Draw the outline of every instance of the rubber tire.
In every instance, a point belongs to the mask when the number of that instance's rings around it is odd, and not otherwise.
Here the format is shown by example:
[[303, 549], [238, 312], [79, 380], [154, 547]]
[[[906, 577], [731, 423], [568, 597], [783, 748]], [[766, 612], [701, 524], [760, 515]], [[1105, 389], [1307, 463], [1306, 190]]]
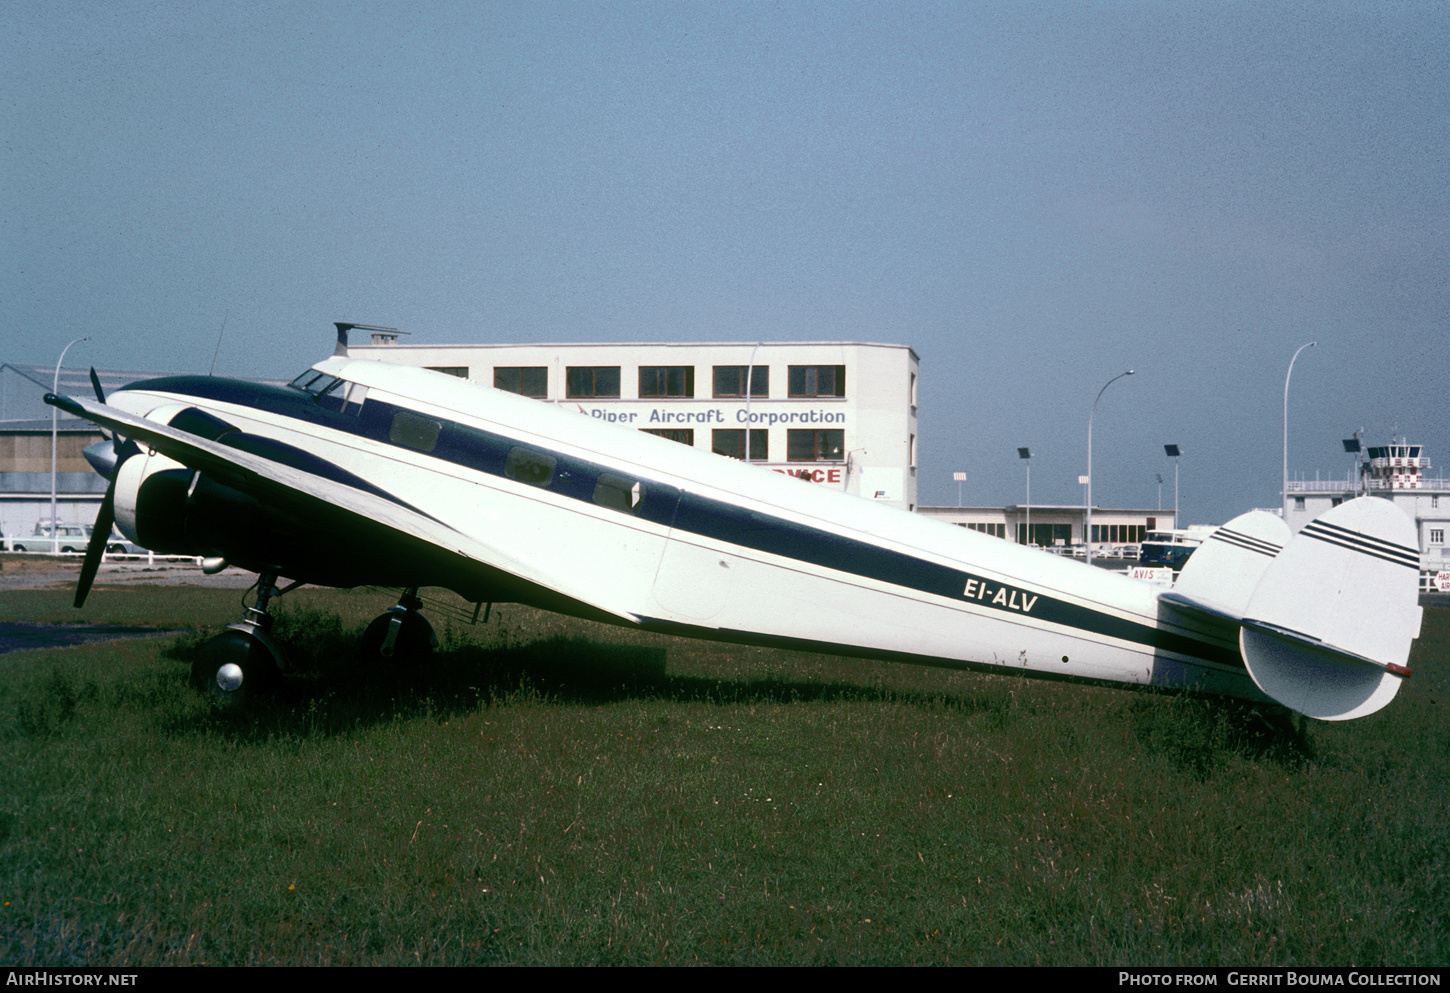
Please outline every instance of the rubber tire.
[[[431, 655], [433, 638], [431, 626], [424, 616], [415, 612], [390, 611], [374, 619], [365, 630], [360, 643], [360, 653], [364, 664], [375, 664], [412, 665], [426, 661]], [[392, 656], [384, 658], [382, 648], [387, 636], [389, 625], [396, 618], [402, 622], [402, 630], [398, 632]]]
[[[197, 689], [221, 706], [237, 706], [275, 691], [280, 684], [281, 674], [278, 662], [271, 650], [259, 637], [246, 631], [229, 629], [207, 643], [192, 668], [192, 681]], [[240, 671], [241, 681], [236, 688], [225, 688], [218, 680], [219, 671], [226, 665], [236, 665]]]

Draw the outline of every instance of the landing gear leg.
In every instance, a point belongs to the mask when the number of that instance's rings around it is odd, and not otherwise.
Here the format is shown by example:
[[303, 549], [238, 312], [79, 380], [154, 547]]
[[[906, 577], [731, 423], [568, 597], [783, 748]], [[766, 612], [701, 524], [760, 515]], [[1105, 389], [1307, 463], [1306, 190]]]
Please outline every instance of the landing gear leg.
[[192, 669], [192, 679], [197, 688], [217, 702], [226, 705], [234, 705], [275, 688], [280, 682], [284, 657], [269, 635], [273, 618], [266, 612], [269, 601], [278, 594], [276, 573], [264, 573], [259, 576], [255, 603], [244, 610], [244, 618], [207, 643]]
[[423, 603], [417, 596], [418, 587], [412, 587], [404, 591], [399, 602], [369, 624], [363, 635], [360, 648], [363, 661], [368, 663], [388, 661], [398, 664], [406, 664], [426, 660], [439, 643], [430, 622], [418, 612]]

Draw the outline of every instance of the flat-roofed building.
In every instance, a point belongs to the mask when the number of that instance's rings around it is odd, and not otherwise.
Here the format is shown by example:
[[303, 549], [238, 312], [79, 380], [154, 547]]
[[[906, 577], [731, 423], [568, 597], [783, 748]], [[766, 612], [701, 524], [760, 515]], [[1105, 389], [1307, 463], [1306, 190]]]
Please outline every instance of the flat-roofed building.
[[[1085, 508], [1080, 505], [1026, 505], [955, 507], [920, 507], [919, 512], [932, 518], [1005, 539], [1064, 552], [1074, 549], [1081, 551], [1084, 542]], [[1108, 557], [1119, 551], [1125, 556], [1136, 557], [1137, 547], [1149, 531], [1175, 528], [1175, 511], [1100, 508], [1094, 507], [1092, 513], [1093, 557]]]
[[398, 332], [375, 332], [370, 343], [353, 342], [350, 356], [420, 366], [572, 409], [584, 416], [669, 438], [673, 441], [910, 510], [917, 505], [917, 391], [919, 361], [912, 349], [903, 345], [848, 342], [425, 344], [398, 341]]

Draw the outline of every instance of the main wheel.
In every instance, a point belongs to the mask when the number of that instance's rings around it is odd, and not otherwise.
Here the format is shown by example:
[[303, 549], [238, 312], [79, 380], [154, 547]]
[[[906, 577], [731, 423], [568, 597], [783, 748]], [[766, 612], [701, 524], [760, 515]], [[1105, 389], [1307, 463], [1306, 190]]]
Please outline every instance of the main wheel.
[[390, 607], [388, 612], [380, 616], [368, 625], [361, 639], [360, 651], [363, 661], [367, 663], [388, 662], [405, 665], [425, 661], [431, 654], [437, 640], [430, 623], [419, 612]]
[[278, 658], [273, 647], [257, 633], [240, 628], [229, 628], [204, 646], [202, 654], [192, 665], [192, 680], [198, 689], [220, 704], [235, 705], [275, 689], [280, 683], [281, 672]]

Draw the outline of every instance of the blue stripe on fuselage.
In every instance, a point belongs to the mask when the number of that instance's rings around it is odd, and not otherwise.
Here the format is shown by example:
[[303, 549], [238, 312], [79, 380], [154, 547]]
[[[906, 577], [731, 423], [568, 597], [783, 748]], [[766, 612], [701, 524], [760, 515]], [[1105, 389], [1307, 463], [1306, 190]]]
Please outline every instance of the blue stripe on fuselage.
[[[984, 608], [1207, 660], [1240, 669], [1244, 668], [1238, 652], [1188, 636], [1177, 634], [879, 546], [697, 494], [644, 477], [645, 494], [636, 516], [663, 526], [730, 544]], [[545, 454], [557, 462], [549, 491], [594, 505], [595, 486], [601, 473], [618, 474], [616, 470], [527, 442], [429, 415], [420, 415], [443, 425], [431, 450], [422, 453], [389, 437], [396, 414], [405, 408], [370, 397], [356, 415], [328, 409], [302, 390], [205, 377], [180, 376], [134, 383], [122, 388], [160, 391], [249, 407], [377, 441], [501, 478], [509, 451], [517, 447]]]

